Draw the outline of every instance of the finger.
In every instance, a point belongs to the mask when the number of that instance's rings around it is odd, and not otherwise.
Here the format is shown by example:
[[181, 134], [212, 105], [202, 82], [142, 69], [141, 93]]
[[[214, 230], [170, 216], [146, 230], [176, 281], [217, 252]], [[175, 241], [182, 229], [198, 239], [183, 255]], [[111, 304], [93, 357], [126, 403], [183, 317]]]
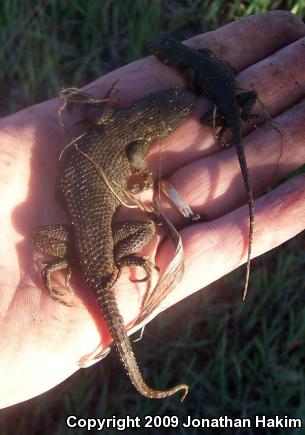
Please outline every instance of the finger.
[[285, 11], [271, 11], [247, 17], [241, 20], [232, 22], [214, 31], [199, 35], [188, 40], [186, 43], [196, 49], [204, 47], [209, 48], [224, 60], [234, 67], [235, 71], [240, 71], [268, 56], [280, 48], [283, 47], [304, 36], [304, 24], [301, 19], [292, 14]]
[[[203, 47], [211, 48], [225, 60], [231, 63], [233, 67], [239, 70], [258, 61], [282, 47], [298, 39], [305, 34], [305, 26], [299, 18], [289, 12], [279, 11], [273, 11], [257, 15], [254, 15], [232, 23], [217, 30], [200, 35], [187, 41], [196, 48]], [[183, 85], [183, 80], [180, 74], [158, 62], [154, 57], [150, 56], [127, 65], [101, 77], [83, 89], [98, 98], [102, 98], [115, 81], [118, 81], [115, 96], [121, 106], [125, 106], [155, 90], [166, 88], [175, 85]], [[35, 110], [41, 119], [45, 118], [45, 122], [49, 125], [58, 124], [58, 130], [60, 130], [57, 113], [58, 109], [58, 99], [35, 106]], [[71, 135], [77, 130], [72, 125], [67, 132]], [[71, 119], [73, 114], [68, 115]], [[54, 139], [51, 145], [54, 146]], [[241, 40], [246, 43], [241, 44]]]
[[[248, 211], [247, 207], [242, 207], [212, 222], [193, 225], [182, 231], [181, 234], [185, 251], [185, 274], [182, 281], [162, 305], [160, 311], [233, 270], [245, 262], [247, 253]], [[256, 206], [256, 221], [253, 250], [254, 257], [270, 250], [283, 243], [296, 235], [305, 228], [304, 214], [305, 210], [305, 175], [301, 175], [287, 182], [258, 200]], [[157, 264], [162, 265], [161, 260], [166, 255], [170, 245], [166, 241], [160, 248]]]
[[[279, 11], [274, 11], [248, 17], [225, 26], [216, 31], [203, 34], [189, 40], [196, 48], [205, 46], [211, 48], [223, 58], [231, 63], [237, 70], [244, 68], [280, 48], [298, 39], [305, 34], [305, 26], [298, 17], [287, 12]], [[108, 89], [118, 80], [117, 87], [118, 91], [115, 95], [121, 106], [125, 106], [155, 90], [183, 83], [181, 75], [159, 63], [154, 57], [150, 56], [120, 68], [96, 80], [84, 88], [88, 92], [98, 98], [102, 98]], [[37, 120], [34, 130], [36, 145], [48, 150], [48, 161], [50, 158], [50, 154], [56, 158], [64, 143], [68, 143], [80, 130], [74, 126], [74, 116], [71, 112], [63, 118], [65, 128], [61, 129], [58, 118], [59, 100], [57, 98], [32, 107], [16, 114], [20, 128], [19, 134], [33, 135], [33, 119]], [[11, 117], [2, 120], [1, 127], [8, 133], [8, 137], [14, 136], [15, 119]], [[192, 143], [196, 141], [198, 134], [199, 126], [193, 119], [189, 125], [185, 124], [188, 137], [193, 138]], [[247, 48], [251, 46], [251, 50], [245, 49], [245, 45], [240, 42], [246, 40]], [[52, 135], [48, 136], [44, 133], [52, 129]], [[158, 74], [162, 70], [162, 75]], [[179, 150], [179, 140], [177, 146]]]
[[[169, 180], [179, 192], [186, 203], [197, 213], [207, 215], [209, 220], [225, 214], [246, 202], [247, 197], [235, 149], [233, 147], [211, 156], [194, 162], [175, 172]], [[265, 125], [254, 131], [243, 140], [249, 170], [251, 186], [256, 195], [264, 191], [267, 187], [291, 173], [305, 163], [305, 99], [301, 103], [284, 113], [276, 119], [280, 126], [282, 135], [269, 126]], [[181, 222], [181, 217], [166, 203], [169, 218], [175, 222]]]
[[[303, 37], [282, 48], [258, 63], [243, 71], [238, 75], [237, 86], [241, 87], [254, 88], [262, 99], [270, 115], [276, 115], [286, 110], [305, 96], [305, 64], [304, 53], [305, 37]], [[258, 104], [257, 108], [261, 110]]]
[[[235, 69], [240, 70], [254, 63], [286, 45], [305, 35], [305, 26], [299, 18], [287, 12], [279, 11], [275, 11], [251, 16], [222, 27], [215, 31], [202, 34], [190, 39], [186, 43], [196, 48], [206, 47], [211, 49], [222, 58], [230, 63]], [[132, 63], [109, 74], [94, 82], [85, 89], [90, 92], [109, 88], [114, 81], [118, 79], [118, 96], [121, 103], [128, 103], [144, 96], [157, 89], [167, 88], [174, 85], [180, 85], [184, 83], [180, 74], [173, 69], [162, 65], [155, 57], [151, 56]]]

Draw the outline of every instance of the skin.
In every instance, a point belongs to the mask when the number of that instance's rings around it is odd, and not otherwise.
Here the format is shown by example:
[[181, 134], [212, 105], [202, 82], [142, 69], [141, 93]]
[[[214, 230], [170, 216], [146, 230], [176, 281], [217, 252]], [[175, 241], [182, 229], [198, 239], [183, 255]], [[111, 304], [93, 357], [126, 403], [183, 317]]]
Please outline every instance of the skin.
[[[80, 127], [72, 124], [78, 115], [74, 112], [63, 114], [65, 129], [60, 127], [57, 116], [59, 101], [55, 99], [26, 109], [0, 121], [0, 172], [1, 176], [0, 195], [1, 224], [0, 231], [0, 313], [0, 336], [3, 350], [0, 355], [1, 407], [9, 406], [37, 395], [55, 386], [78, 369], [78, 361], [93, 351], [101, 343], [104, 348], [111, 340], [92, 295], [76, 271], [70, 281], [76, 296], [65, 296], [74, 306], [66, 307], [51, 300], [41, 281], [37, 264], [33, 264], [34, 250], [29, 237], [34, 226], [66, 222], [65, 214], [55, 198], [54, 189], [58, 168], [57, 158], [61, 148], [80, 132]], [[249, 126], [244, 131], [244, 143], [253, 189], [256, 197], [270, 185], [305, 164], [305, 102], [301, 101], [305, 94], [305, 63], [304, 59], [305, 27], [299, 19], [285, 12], [278, 11], [255, 16], [225, 26], [214, 32], [192, 38], [189, 42], [195, 49], [204, 46], [213, 49], [239, 72], [237, 82], [240, 88], [249, 89], [254, 86], [270, 113], [280, 124], [282, 136], [269, 126], [262, 126], [249, 133]], [[245, 262], [247, 251], [247, 232], [248, 212], [245, 192], [234, 148], [220, 151], [215, 135], [217, 130], [199, 125], [199, 117], [208, 107], [207, 101], [202, 100], [191, 117], [162, 144], [162, 174], [169, 179], [194, 211], [208, 215], [209, 222], [190, 225], [181, 231], [185, 249], [186, 265], [184, 279], [162, 305], [159, 312], [231, 271]], [[305, 197], [305, 175], [299, 175], [255, 201], [256, 219], [253, 256], [257, 256], [283, 243], [304, 229]], [[154, 90], [184, 83], [179, 74], [149, 57], [128, 65], [97, 80], [85, 89], [100, 99], [115, 80], [119, 79], [114, 97], [123, 107]], [[135, 319], [145, 290], [145, 284], [133, 284], [128, 280], [138, 275], [125, 271], [117, 285], [117, 298], [127, 325]], [[154, 242], [147, 251], [163, 271], [172, 255], [171, 244]], [[159, 145], [155, 144], [149, 160], [151, 169], [158, 172], [159, 158]], [[166, 205], [170, 219], [177, 224], [182, 222], [177, 212]], [[67, 293], [62, 275], [58, 274], [54, 282], [63, 293]]]

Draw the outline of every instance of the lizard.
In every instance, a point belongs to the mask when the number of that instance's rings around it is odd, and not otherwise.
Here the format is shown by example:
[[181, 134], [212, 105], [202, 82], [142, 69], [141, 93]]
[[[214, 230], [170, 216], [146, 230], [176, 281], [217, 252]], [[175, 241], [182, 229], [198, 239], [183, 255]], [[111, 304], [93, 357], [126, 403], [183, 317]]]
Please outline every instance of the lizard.
[[[151, 141], [165, 138], [189, 115], [196, 99], [192, 93], [181, 88], [174, 88], [154, 93], [124, 109], [96, 103], [86, 106], [94, 119], [91, 127], [66, 150], [63, 163], [60, 169], [56, 185], [56, 190], [69, 218], [70, 225], [48, 225], [34, 229], [32, 237], [34, 246], [46, 254], [53, 255], [54, 259], [47, 262], [41, 272], [42, 279], [52, 298], [58, 300], [59, 296], [52, 287], [51, 278], [52, 273], [58, 270], [67, 269], [67, 282], [70, 277], [70, 267], [75, 263], [79, 265], [88, 285], [94, 292], [121, 361], [132, 383], [138, 392], [147, 397], [156, 399], [170, 396], [183, 389], [182, 401], [188, 393], [188, 385], [181, 384], [164, 391], [154, 390], [145, 383], [138, 366], [124, 325], [124, 321], [119, 311], [114, 292], [114, 286], [123, 267], [139, 266], [145, 269], [147, 281], [150, 276], [152, 263], [144, 257], [134, 255], [154, 236], [154, 224], [150, 222], [113, 222], [121, 203], [119, 197], [123, 190], [141, 190], [151, 182], [146, 161]], [[95, 165], [100, 167], [109, 181], [115, 180], [111, 191], [106, 184], [102, 182]], [[130, 177], [133, 173], [142, 179], [142, 186], [130, 184]]]
[[205, 96], [213, 103], [218, 113], [215, 116], [215, 110], [212, 110], [200, 118], [201, 123], [211, 125], [220, 126], [222, 127], [218, 135], [219, 141], [221, 146], [226, 146], [223, 140], [223, 134], [227, 128], [231, 131], [248, 199], [249, 219], [248, 251], [245, 283], [243, 297], [245, 301], [249, 281], [250, 265], [252, 250], [254, 223], [254, 204], [253, 195], [247, 163], [244, 150], [242, 144], [240, 126], [241, 120], [248, 120], [251, 116], [250, 111], [257, 98], [256, 90], [254, 90], [237, 93], [233, 69], [225, 62], [214, 54], [210, 49], [204, 48], [197, 50], [187, 46], [172, 37], [163, 35], [155, 38], [151, 41], [149, 46], [151, 53], [155, 55], [160, 61], [167, 65], [175, 67], [184, 74], [188, 87], [192, 89], [198, 96]]

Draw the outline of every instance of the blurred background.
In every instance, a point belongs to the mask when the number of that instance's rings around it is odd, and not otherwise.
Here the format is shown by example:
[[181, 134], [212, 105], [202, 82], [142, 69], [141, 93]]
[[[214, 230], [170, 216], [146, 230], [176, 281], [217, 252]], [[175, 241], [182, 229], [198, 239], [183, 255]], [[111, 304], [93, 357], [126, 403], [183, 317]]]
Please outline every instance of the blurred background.
[[[245, 275], [243, 267], [210, 286], [209, 291], [201, 291], [159, 316], [145, 328], [144, 337], [133, 345], [147, 384], [163, 389], [181, 381], [190, 385], [190, 394], [182, 405], [177, 397], [156, 401], [143, 398], [135, 391], [124, 373], [114, 351], [100, 364], [80, 371], [52, 390], [36, 398], [1, 411], [0, 418], [1, 435], [87, 433], [85, 429], [67, 429], [66, 417], [72, 414], [84, 418], [92, 418], [157, 415], [176, 415], [183, 419], [188, 415], [201, 418], [215, 418], [226, 415], [231, 418], [253, 417], [257, 415], [299, 417], [305, 417], [305, 383], [304, 374], [305, 352], [305, 279], [304, 234], [252, 262], [249, 292], [246, 303], [242, 303], [241, 297]], [[0, 4], [0, 74], [1, 80], [0, 115], [4, 116], [32, 104], [57, 96], [63, 86], [81, 86], [114, 69], [147, 54], [147, 42], [153, 36], [165, 31], [181, 39], [214, 29], [224, 24], [248, 15], [274, 9], [285, 9], [303, 17], [305, 10], [305, 0], [294, 1], [266, 0], [247, 1], [199, 0], [188, 1], [170, 0], [90, 0], [40, 0], [15, 1], [3, 0]], [[138, 430], [145, 433], [190, 434], [203, 433], [197, 429], [161, 429]], [[305, 433], [292, 429], [264, 429], [264, 434]], [[230, 433], [254, 434], [262, 432], [253, 428]], [[213, 433], [228, 433], [228, 430], [213, 429]], [[105, 430], [107, 434], [117, 433], [117, 430]]]

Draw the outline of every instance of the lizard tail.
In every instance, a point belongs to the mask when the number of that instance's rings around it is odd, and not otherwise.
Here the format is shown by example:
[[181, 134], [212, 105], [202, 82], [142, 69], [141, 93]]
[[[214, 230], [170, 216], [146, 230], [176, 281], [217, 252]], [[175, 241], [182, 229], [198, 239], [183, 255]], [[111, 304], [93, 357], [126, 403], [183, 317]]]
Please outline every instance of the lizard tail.
[[250, 269], [252, 250], [253, 237], [254, 225], [254, 202], [250, 179], [247, 162], [241, 140], [240, 128], [233, 128], [233, 140], [235, 145], [238, 158], [245, 187], [248, 199], [249, 217], [249, 224], [248, 247], [248, 251], [246, 267], [246, 275], [244, 288], [243, 295], [243, 302], [246, 298], [249, 284]]
[[120, 314], [112, 287], [107, 289], [103, 288], [98, 288], [96, 292], [98, 304], [102, 310], [107, 326], [112, 336], [114, 344], [118, 353], [120, 359], [133, 385], [139, 393], [148, 398], [157, 399], [168, 397], [176, 393], [181, 390], [183, 390], [183, 394], [181, 398], [181, 402], [184, 400], [188, 393], [189, 387], [185, 384], [181, 384], [164, 391], [156, 390], [149, 387], [145, 382], [141, 374], [125, 328], [123, 318]]

